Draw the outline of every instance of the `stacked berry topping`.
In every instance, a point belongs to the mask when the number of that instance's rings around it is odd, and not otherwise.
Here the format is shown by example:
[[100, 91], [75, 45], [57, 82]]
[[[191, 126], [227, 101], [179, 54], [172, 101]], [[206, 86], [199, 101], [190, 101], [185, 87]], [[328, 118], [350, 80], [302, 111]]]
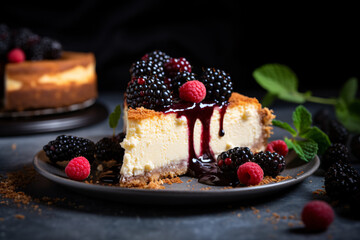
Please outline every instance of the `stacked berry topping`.
[[[211, 68], [205, 69], [199, 79], [193, 71], [191, 64], [184, 57], [174, 58], [161, 51], [157, 50], [146, 54], [138, 61], [132, 64], [130, 69], [131, 79], [126, 90], [126, 102], [129, 107], [134, 108], [141, 107], [158, 110], [171, 105], [180, 101], [198, 103], [204, 100], [220, 103], [227, 102], [229, 99], [233, 90], [230, 76], [222, 70]], [[181, 95], [179, 90], [182, 89]]]
[[62, 51], [62, 45], [57, 41], [47, 37], [41, 37], [30, 30], [26, 28], [11, 30], [7, 26], [2, 24], [0, 27], [0, 60], [4, 60], [9, 62], [14, 63], [20, 62], [26, 60], [34, 60], [53, 59], [57, 59], [61, 57]]

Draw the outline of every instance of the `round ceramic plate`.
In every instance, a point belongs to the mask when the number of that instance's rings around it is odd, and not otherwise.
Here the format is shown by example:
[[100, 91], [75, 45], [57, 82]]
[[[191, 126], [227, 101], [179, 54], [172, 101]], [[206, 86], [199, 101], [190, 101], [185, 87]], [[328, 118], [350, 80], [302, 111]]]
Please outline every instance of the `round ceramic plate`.
[[235, 201], [259, 197], [273, 193], [295, 185], [301, 182], [316, 171], [320, 164], [320, 159], [316, 156], [311, 162], [306, 162], [299, 160], [293, 152], [286, 157], [286, 169], [280, 174], [283, 176], [291, 176], [292, 178], [284, 181], [257, 186], [249, 187], [245, 187], [229, 188], [205, 185], [197, 182], [197, 179], [192, 178], [185, 176], [179, 177], [184, 183], [177, 183], [170, 185], [165, 184], [165, 189], [156, 190], [152, 189], [131, 189], [114, 186], [107, 186], [96, 184], [89, 184], [82, 182], [71, 180], [65, 175], [64, 170], [53, 165], [48, 160], [43, 150], [35, 155], [33, 161], [35, 169], [44, 177], [54, 182], [70, 189], [76, 192], [95, 197], [108, 199], [114, 201], [120, 201], [132, 203], [169, 204], [183, 204], [206, 203], [222, 202], [231, 201]]

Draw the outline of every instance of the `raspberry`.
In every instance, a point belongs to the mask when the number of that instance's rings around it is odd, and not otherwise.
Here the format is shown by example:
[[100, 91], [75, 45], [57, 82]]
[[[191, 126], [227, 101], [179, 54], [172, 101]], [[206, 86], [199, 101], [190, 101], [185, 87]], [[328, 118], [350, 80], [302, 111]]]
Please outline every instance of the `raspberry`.
[[19, 48], [15, 48], [9, 51], [7, 56], [8, 62], [13, 63], [19, 63], [25, 61], [25, 54], [23, 50]]
[[81, 181], [85, 179], [89, 176], [90, 172], [90, 164], [88, 160], [84, 157], [80, 157], [82, 156], [74, 158], [66, 165], [65, 172], [68, 177], [73, 180]]
[[325, 202], [324, 201], [314, 200], [315, 201], [311, 201], [304, 206], [301, 216], [306, 228], [310, 230], [321, 231], [326, 230], [330, 224], [334, 221], [334, 212], [331, 206]]
[[191, 66], [189, 62], [184, 58], [170, 58], [164, 65], [164, 69], [167, 76], [172, 77], [173, 77], [179, 72], [191, 72]]
[[255, 185], [259, 184], [262, 180], [264, 175], [264, 173], [261, 167], [257, 164], [253, 162], [247, 162], [241, 165], [240, 165], [237, 171], [237, 174], [240, 182], [248, 186], [251, 185]]
[[283, 140], [277, 140], [270, 142], [267, 146], [266, 151], [275, 152], [276, 152], [284, 157], [288, 154], [288, 148], [286, 144]]
[[191, 80], [193, 81], [189, 81], [182, 85], [179, 90], [179, 96], [182, 100], [195, 103], [199, 103], [200, 102], [205, 98], [206, 94], [206, 89], [203, 83], [199, 81], [195, 80]]

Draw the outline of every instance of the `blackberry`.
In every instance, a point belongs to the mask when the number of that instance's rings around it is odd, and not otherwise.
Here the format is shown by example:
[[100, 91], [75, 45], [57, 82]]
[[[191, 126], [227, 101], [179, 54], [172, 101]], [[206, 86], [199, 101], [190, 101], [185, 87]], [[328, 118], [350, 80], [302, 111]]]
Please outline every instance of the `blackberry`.
[[26, 28], [22, 28], [22, 29], [15, 30], [13, 33], [13, 42], [14, 48], [20, 48], [26, 52], [32, 48], [35, 44], [39, 43], [40, 39], [40, 37], [36, 34], [34, 33], [30, 30]]
[[182, 85], [188, 81], [195, 80], [196, 80], [196, 76], [194, 73], [188, 72], [178, 72], [172, 81], [170, 87], [173, 91], [173, 93], [175, 96], [179, 96], [179, 89]]
[[140, 60], [151, 61], [161, 66], [163, 66], [165, 62], [167, 62], [170, 58], [170, 56], [163, 52], [159, 50], [156, 50], [150, 53], [145, 54]]
[[45, 50], [40, 42], [34, 44], [32, 44], [34, 45], [24, 50], [26, 57], [27, 60], [36, 61], [43, 60], [45, 55]]
[[8, 26], [4, 24], [0, 24], [0, 61], [6, 59], [6, 55], [9, 50], [10, 46], [11, 39], [11, 35]]
[[335, 162], [328, 170], [325, 176], [325, 189], [328, 196], [335, 200], [341, 200], [350, 199], [351, 196], [359, 191], [360, 177], [359, 173], [349, 163], [339, 162]]
[[175, 77], [178, 72], [191, 72], [192, 70], [192, 68], [190, 64], [185, 58], [181, 57], [182, 58], [171, 58], [164, 64], [164, 68], [166, 75], [166, 76], [171, 78]]
[[322, 109], [318, 111], [314, 114], [313, 121], [314, 125], [318, 126], [320, 129], [326, 133], [328, 133], [328, 126], [330, 115], [328, 110], [326, 109]]
[[253, 157], [253, 153], [251, 151], [248, 147], [236, 147], [234, 148], [229, 150], [225, 152], [223, 152], [218, 156], [217, 161], [218, 166], [223, 172], [228, 173], [229, 173], [236, 176], [238, 167], [246, 162], [247, 162], [251, 161]]
[[257, 163], [263, 169], [265, 177], [266, 176], [276, 177], [279, 173], [285, 169], [285, 161], [284, 157], [279, 154], [275, 152], [264, 151], [266, 152], [260, 151], [262, 152], [259, 152], [254, 155], [253, 162]]
[[135, 77], [146, 76], [155, 76], [160, 79], [163, 79], [164, 77], [164, 70], [162, 66], [152, 61], [149, 61], [141, 60], [134, 63], [133, 64], [130, 69], [130, 73], [133, 78]]
[[329, 121], [328, 132], [329, 132], [328, 135], [332, 143], [341, 143], [346, 144], [348, 137], [349, 134], [346, 128], [339, 122], [335, 120], [331, 120]]
[[150, 109], [156, 109], [162, 107], [168, 106], [172, 104], [172, 98], [171, 91], [167, 87], [163, 80], [160, 79], [155, 76], [143, 76], [138, 78], [134, 78], [130, 81], [126, 90], [126, 100], [128, 107], [134, 108], [140, 107], [144, 107]]
[[121, 133], [117, 135], [112, 137], [107, 137], [103, 138], [96, 143], [96, 149], [95, 151], [96, 159], [102, 161], [112, 160], [116, 160], [118, 162], [122, 162], [124, 153], [124, 149], [122, 148], [120, 144], [123, 140], [125, 137], [125, 133]]
[[203, 73], [200, 79], [204, 84], [207, 90], [206, 97], [206, 99], [211, 100], [215, 100], [220, 102], [224, 102], [228, 100], [230, 97], [233, 90], [232, 82], [231, 79], [230, 75], [229, 75], [222, 70], [217, 69], [213, 68], [206, 68], [208, 69], [203, 69]]
[[334, 143], [336, 144], [332, 144], [325, 152], [321, 160], [321, 167], [325, 170], [326, 170], [332, 165], [336, 162], [340, 162], [338, 161], [344, 162], [348, 162], [349, 160], [349, 153], [348, 149], [344, 144], [340, 143]]
[[356, 134], [358, 135], [354, 135], [351, 140], [350, 144], [351, 152], [359, 161], [360, 159], [360, 134]]
[[88, 159], [91, 164], [94, 161], [95, 145], [91, 140], [75, 136], [67, 135], [59, 135], [56, 139], [51, 141], [46, 145], [43, 148], [49, 160], [55, 163], [59, 161], [69, 161], [75, 157], [82, 156]]
[[46, 59], [57, 59], [61, 57], [62, 51], [62, 45], [57, 41], [47, 37], [45, 37], [40, 40], [40, 45], [43, 49], [44, 52], [42, 53], [44, 54], [43, 58]]

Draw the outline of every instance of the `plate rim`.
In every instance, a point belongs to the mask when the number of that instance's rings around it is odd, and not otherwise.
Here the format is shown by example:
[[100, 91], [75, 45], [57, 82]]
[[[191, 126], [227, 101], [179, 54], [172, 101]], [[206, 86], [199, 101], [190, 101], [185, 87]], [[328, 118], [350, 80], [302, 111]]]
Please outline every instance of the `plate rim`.
[[[214, 195], [218, 196], [219, 193], [226, 194], [230, 194], [246, 192], [260, 193], [263, 189], [273, 188], [277, 190], [280, 190], [286, 187], [289, 187], [303, 181], [310, 176], [319, 168], [320, 164], [320, 158], [316, 155], [312, 161], [314, 161], [313, 166], [309, 170], [298, 176], [287, 180], [275, 183], [260, 185], [261, 186], [242, 187], [225, 189], [221, 188], [212, 189], [208, 191], [200, 190], [193, 190], [191, 189], [187, 190], [165, 189], [148, 189], [130, 188], [126, 188], [118, 186], [110, 186], [95, 184], [91, 184], [79, 181], [77, 181], [65, 178], [52, 173], [43, 168], [39, 163], [39, 161], [43, 161], [39, 156], [42, 152], [44, 155], [44, 150], [40, 150], [42, 151], [37, 152], [33, 158], [33, 165], [36, 171], [41, 175], [47, 179], [55, 183], [71, 188], [94, 191], [104, 192], [115, 191], [116, 194], [120, 193], [127, 194], [142, 194], [140, 195], [148, 194], [169, 195], [194, 196], [194, 195], [205, 196]], [[212, 187], [212, 186], [204, 184], [203, 183], [204, 187]]]

